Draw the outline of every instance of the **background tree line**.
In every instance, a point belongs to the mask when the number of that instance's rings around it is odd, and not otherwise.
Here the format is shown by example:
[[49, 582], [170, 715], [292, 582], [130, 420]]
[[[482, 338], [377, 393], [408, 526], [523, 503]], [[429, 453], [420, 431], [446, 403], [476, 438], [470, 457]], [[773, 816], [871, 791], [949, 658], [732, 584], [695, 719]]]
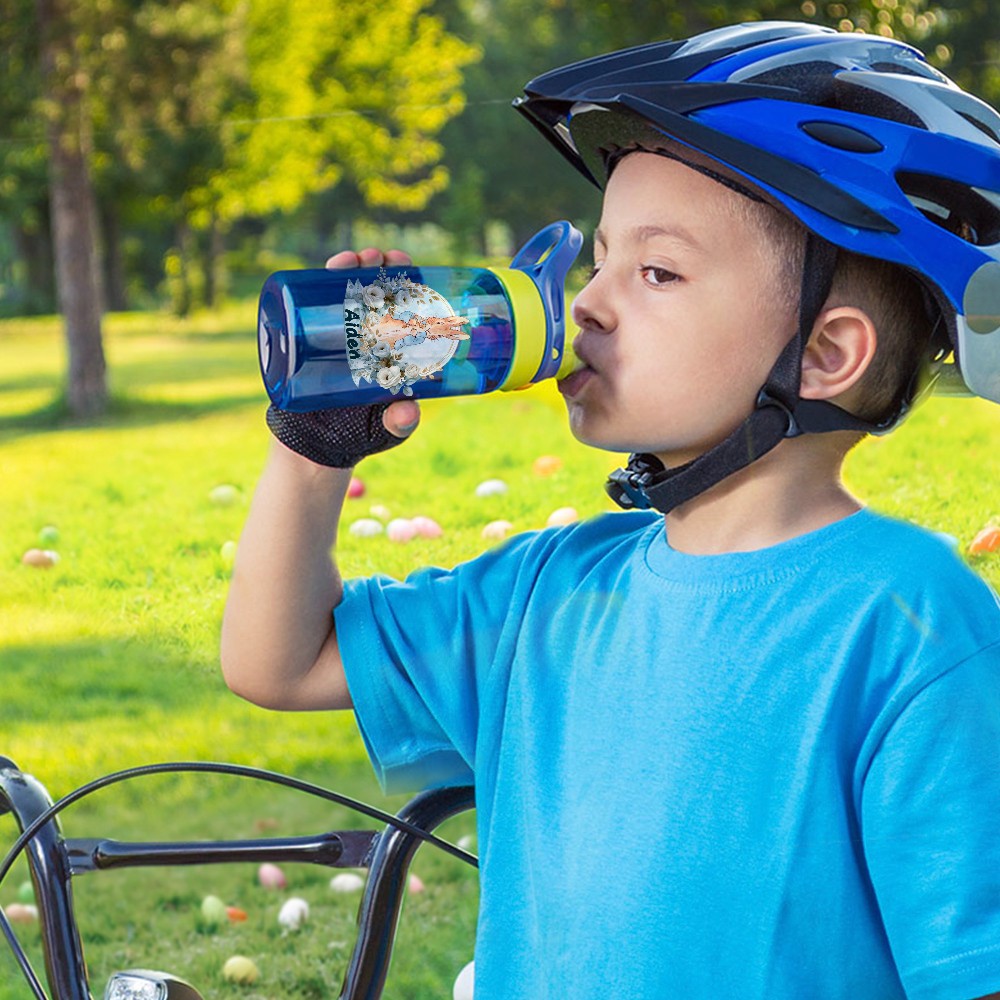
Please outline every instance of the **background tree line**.
[[527, 80], [547, 68], [609, 49], [692, 33], [741, 20], [796, 19], [912, 40], [962, 84], [994, 103], [1000, 98], [1000, 0], [854, 0], [759, 0], [755, 3], [700, 0], [341, 0], [4, 0], [0, 28], [0, 315], [62, 311], [68, 343], [67, 405], [77, 416], [101, 412], [108, 402], [100, 326], [104, 311], [166, 304], [180, 315], [225, 293], [249, 293], [277, 259], [319, 261], [332, 249], [351, 244], [356, 224], [434, 225], [448, 237], [450, 254], [475, 256], [510, 250], [489, 237], [499, 229], [513, 245], [547, 221], [597, 209], [596, 197], [509, 107]]

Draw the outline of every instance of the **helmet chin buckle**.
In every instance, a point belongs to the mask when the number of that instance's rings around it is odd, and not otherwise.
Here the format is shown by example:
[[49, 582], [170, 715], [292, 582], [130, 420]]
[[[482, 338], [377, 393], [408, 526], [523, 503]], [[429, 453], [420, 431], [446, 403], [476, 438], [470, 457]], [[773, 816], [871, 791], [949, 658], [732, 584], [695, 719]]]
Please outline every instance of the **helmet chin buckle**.
[[649, 460], [651, 456], [634, 453], [630, 456], [627, 467], [617, 469], [609, 474], [605, 487], [608, 494], [616, 504], [624, 509], [649, 509], [653, 506], [646, 492], [646, 488], [652, 484], [655, 469]]

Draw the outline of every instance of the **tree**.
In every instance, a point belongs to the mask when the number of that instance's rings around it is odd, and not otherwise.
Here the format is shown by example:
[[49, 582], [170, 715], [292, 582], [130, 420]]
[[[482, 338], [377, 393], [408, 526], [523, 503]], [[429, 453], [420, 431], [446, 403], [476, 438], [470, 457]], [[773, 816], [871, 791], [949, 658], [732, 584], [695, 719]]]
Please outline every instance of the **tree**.
[[440, 19], [425, 12], [430, 0], [343, 0], [336, 4], [315, 4], [307, 0], [251, 0], [248, 10], [247, 36], [248, 91], [241, 118], [223, 123], [225, 161], [208, 181], [205, 197], [224, 219], [294, 210], [307, 194], [330, 189], [343, 179], [351, 181], [369, 206], [390, 206], [404, 211], [420, 209], [448, 183], [448, 172], [441, 162], [443, 148], [435, 137], [447, 121], [464, 107], [462, 68], [478, 58], [477, 49], [446, 32]]
[[66, 400], [70, 413], [76, 417], [89, 417], [105, 411], [108, 398], [106, 367], [102, 341], [101, 304], [96, 236], [96, 211], [90, 172], [90, 125], [85, 98], [88, 78], [78, 49], [70, 5], [66, 0], [36, 0], [40, 46], [41, 82], [48, 136], [50, 207], [58, 298], [64, 322], [68, 353]]

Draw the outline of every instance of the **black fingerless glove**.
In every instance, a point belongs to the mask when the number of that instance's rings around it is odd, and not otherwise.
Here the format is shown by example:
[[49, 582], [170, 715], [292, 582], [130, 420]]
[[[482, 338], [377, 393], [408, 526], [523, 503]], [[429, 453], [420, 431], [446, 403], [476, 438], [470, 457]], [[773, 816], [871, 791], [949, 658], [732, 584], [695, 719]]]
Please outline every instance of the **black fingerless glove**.
[[287, 447], [315, 463], [336, 468], [351, 468], [364, 457], [395, 447], [406, 439], [398, 437], [386, 429], [381, 418], [390, 403], [346, 407], [303, 413], [281, 410], [271, 404], [266, 415], [267, 425], [276, 438]]

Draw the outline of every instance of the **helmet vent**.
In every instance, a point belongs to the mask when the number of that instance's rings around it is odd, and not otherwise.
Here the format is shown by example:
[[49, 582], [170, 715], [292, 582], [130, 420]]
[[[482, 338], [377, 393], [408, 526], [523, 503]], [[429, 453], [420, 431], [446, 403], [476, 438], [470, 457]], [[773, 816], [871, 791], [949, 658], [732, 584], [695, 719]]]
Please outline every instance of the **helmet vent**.
[[900, 188], [914, 206], [928, 219], [969, 243], [979, 246], [992, 246], [1000, 243], [1000, 195], [936, 176], [911, 172], [898, 172], [895, 177]]
[[1000, 136], [983, 120], [961, 110], [957, 112], [967, 121], [986, 135], [995, 142], [1000, 143]]

